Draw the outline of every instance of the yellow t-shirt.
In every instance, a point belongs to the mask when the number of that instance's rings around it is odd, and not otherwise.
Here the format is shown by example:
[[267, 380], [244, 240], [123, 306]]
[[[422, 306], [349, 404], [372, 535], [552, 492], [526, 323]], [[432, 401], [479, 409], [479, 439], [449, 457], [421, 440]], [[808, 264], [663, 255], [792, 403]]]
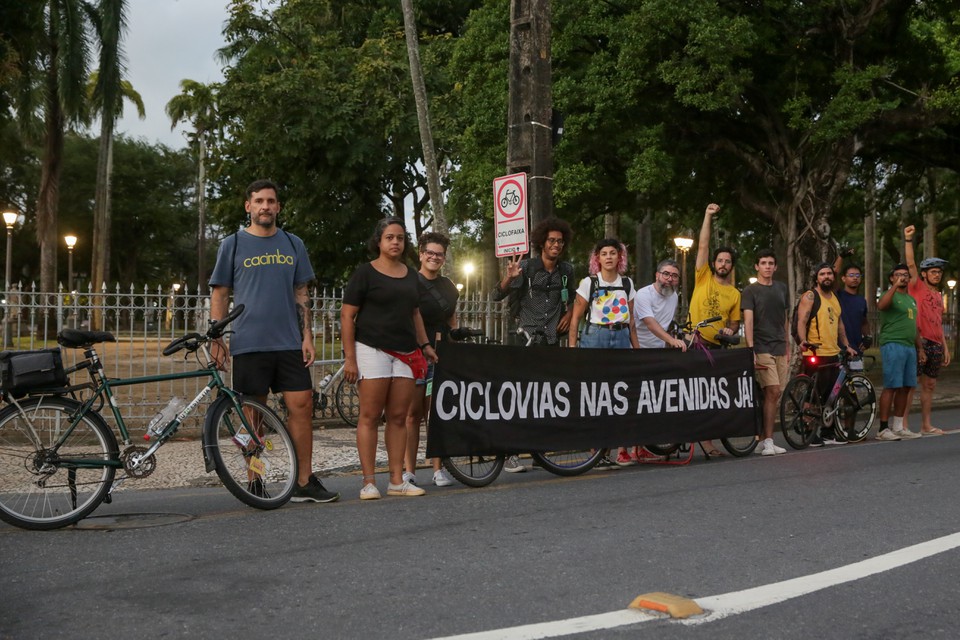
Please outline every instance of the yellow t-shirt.
[[[807, 342], [821, 345], [817, 349], [817, 354], [825, 357], [840, 354], [839, 339], [839, 325], [841, 314], [841, 309], [839, 301], [836, 295], [832, 295], [828, 298], [820, 294], [820, 307], [816, 315], [816, 319], [812, 318], [808, 321], [807, 336]], [[812, 355], [811, 350], [803, 351], [803, 355]]]
[[712, 316], [721, 316], [721, 320], [705, 326], [701, 330], [701, 335], [703, 339], [713, 344], [720, 344], [715, 335], [730, 321], [741, 321], [740, 298], [740, 292], [732, 285], [720, 285], [715, 279], [709, 265], [709, 263], [696, 270], [695, 287], [691, 297], [689, 317], [694, 325]]

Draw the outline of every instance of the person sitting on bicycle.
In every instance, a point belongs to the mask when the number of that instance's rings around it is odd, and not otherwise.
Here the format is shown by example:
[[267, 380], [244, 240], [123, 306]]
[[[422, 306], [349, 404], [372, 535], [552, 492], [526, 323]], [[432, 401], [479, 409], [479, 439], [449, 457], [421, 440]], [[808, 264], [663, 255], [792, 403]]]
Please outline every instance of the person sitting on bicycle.
[[[841, 311], [839, 301], [833, 292], [835, 277], [834, 267], [829, 263], [825, 262], [818, 265], [814, 271], [816, 283], [812, 289], [803, 293], [798, 306], [797, 332], [802, 338], [801, 342], [803, 373], [811, 376], [817, 374], [819, 396], [822, 401], [826, 401], [839, 373], [839, 367], [829, 365], [839, 363], [841, 351], [846, 351], [849, 356], [854, 357], [859, 353], [849, 345], [841, 318]], [[810, 446], [822, 446], [826, 444], [845, 444], [844, 440], [838, 440], [832, 426], [827, 427], [812, 439]], [[819, 298], [819, 308], [812, 314], [817, 298]]]
[[[616, 238], [606, 238], [596, 244], [589, 261], [589, 276], [580, 280], [573, 308], [573, 319], [585, 318], [584, 327], [579, 339], [579, 347], [584, 348], [604, 348], [623, 349], [638, 348], [636, 328], [634, 323], [632, 302], [637, 292], [630, 278], [623, 275], [627, 269], [627, 248]], [[620, 466], [636, 465], [636, 459], [631, 459], [625, 447], [621, 447], [616, 462]], [[577, 347], [577, 336], [575, 330], [568, 333], [568, 343], [570, 347]], [[598, 464], [602, 467], [611, 468], [610, 461], [603, 458]]]

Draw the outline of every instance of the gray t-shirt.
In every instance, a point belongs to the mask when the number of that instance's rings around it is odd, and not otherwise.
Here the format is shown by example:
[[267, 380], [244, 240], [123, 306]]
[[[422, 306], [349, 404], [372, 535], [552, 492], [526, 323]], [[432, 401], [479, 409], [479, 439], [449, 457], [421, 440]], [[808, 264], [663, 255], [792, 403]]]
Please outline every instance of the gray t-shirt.
[[674, 292], [666, 296], [660, 294], [656, 289], [653, 283], [638, 291], [634, 299], [634, 320], [636, 327], [638, 342], [641, 348], [665, 348], [665, 343], [648, 329], [643, 319], [647, 317], [653, 318], [656, 323], [666, 330], [674, 318], [678, 302], [678, 294]]
[[231, 324], [230, 350], [233, 355], [257, 352], [301, 350], [302, 342], [294, 290], [295, 286], [305, 284], [315, 278], [303, 241], [279, 228], [273, 236], [265, 237], [255, 236], [243, 230], [226, 238], [219, 248], [216, 264], [209, 282], [211, 286], [224, 286], [233, 289], [234, 304], [243, 304], [246, 310]]
[[741, 292], [741, 309], [753, 310], [753, 323], [754, 353], [781, 355], [786, 354], [786, 325], [789, 309], [789, 298], [787, 284], [774, 280], [770, 286], [757, 283], [750, 284]]

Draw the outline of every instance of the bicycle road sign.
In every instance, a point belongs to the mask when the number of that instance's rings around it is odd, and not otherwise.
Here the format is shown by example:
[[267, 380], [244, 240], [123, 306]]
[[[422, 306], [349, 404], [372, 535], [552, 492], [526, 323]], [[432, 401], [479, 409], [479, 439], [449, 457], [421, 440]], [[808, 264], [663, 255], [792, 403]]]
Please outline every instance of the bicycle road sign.
[[527, 173], [518, 173], [496, 178], [493, 182], [495, 213], [495, 254], [498, 258], [529, 253], [529, 237], [527, 207]]

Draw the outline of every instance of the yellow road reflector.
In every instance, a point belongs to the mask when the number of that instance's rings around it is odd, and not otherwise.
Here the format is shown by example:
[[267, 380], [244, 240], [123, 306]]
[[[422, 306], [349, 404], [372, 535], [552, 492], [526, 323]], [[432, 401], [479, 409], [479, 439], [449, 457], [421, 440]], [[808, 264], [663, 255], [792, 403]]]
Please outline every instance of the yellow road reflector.
[[704, 613], [701, 607], [693, 600], [672, 594], [660, 592], [653, 592], [638, 596], [630, 604], [628, 608], [652, 610], [668, 614], [673, 618], [681, 619]]

